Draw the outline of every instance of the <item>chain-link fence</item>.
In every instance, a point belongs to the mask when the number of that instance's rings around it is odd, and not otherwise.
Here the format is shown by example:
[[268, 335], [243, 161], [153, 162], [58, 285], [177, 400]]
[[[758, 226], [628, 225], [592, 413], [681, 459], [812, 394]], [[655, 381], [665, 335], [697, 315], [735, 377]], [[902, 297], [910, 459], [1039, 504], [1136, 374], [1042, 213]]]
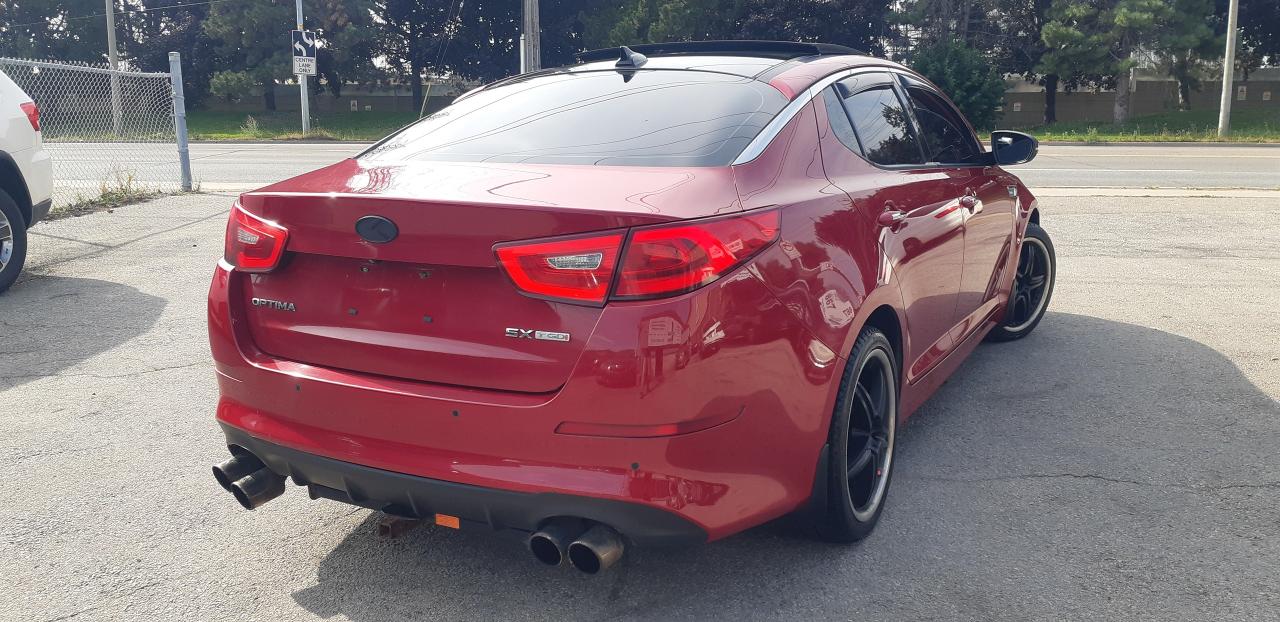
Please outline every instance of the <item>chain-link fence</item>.
[[107, 193], [164, 192], [190, 188], [190, 169], [186, 157], [185, 114], [183, 110], [179, 64], [176, 53], [171, 56], [171, 73], [152, 73], [116, 70], [84, 65], [0, 58], [0, 69], [25, 91], [39, 107], [43, 140], [54, 164], [54, 208], [97, 198]]

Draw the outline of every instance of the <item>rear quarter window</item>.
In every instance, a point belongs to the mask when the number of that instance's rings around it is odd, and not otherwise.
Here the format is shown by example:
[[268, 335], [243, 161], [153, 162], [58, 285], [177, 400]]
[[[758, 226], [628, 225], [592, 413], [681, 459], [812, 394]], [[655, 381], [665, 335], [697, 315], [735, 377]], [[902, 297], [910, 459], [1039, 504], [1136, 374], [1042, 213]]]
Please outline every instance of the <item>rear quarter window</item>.
[[919, 146], [909, 126], [909, 118], [892, 88], [886, 84], [881, 86], [858, 92], [844, 99], [843, 103], [858, 137], [861, 141], [866, 158], [877, 164], [890, 165], [921, 164], [923, 160]]
[[644, 70], [633, 72], [601, 71], [541, 75], [480, 91], [408, 127], [366, 152], [362, 157], [379, 160], [397, 160], [651, 166], [724, 166], [730, 163], [787, 103], [786, 97], [769, 85], [749, 78], [709, 72]]

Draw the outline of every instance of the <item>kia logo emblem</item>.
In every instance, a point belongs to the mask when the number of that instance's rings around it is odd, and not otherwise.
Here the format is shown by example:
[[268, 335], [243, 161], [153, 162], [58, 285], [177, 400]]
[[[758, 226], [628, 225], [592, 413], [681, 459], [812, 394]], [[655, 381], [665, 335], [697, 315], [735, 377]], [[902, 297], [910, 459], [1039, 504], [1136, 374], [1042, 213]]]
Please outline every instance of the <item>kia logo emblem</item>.
[[375, 244], [387, 243], [395, 239], [398, 235], [398, 228], [396, 224], [385, 217], [374, 215], [367, 215], [356, 221], [355, 228], [356, 233], [365, 241]]

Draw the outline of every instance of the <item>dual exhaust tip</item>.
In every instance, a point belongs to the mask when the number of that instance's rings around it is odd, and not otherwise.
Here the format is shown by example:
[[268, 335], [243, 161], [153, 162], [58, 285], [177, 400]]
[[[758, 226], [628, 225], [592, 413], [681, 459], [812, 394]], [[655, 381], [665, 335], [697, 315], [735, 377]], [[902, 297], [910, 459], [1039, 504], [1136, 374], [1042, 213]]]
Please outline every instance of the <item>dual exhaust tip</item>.
[[596, 574], [616, 564], [623, 556], [624, 546], [621, 536], [611, 528], [602, 524], [588, 524], [583, 519], [554, 519], [529, 537], [528, 545], [535, 558], [544, 564], [557, 567], [568, 564], [587, 574]]
[[214, 476], [220, 486], [232, 494], [245, 509], [252, 510], [282, 495], [285, 490], [285, 478], [272, 471], [257, 457], [247, 453], [236, 455], [212, 468]]
[[[587, 574], [596, 574], [615, 565], [623, 557], [624, 545], [621, 535], [606, 525], [575, 518], [558, 518], [550, 521], [529, 537], [528, 546], [535, 558], [543, 564], [558, 567], [568, 564]], [[255, 456], [247, 453], [240, 453], [212, 467], [213, 475], [220, 486], [232, 494], [242, 507], [251, 511], [282, 495], [285, 490], [285, 478], [274, 472]]]

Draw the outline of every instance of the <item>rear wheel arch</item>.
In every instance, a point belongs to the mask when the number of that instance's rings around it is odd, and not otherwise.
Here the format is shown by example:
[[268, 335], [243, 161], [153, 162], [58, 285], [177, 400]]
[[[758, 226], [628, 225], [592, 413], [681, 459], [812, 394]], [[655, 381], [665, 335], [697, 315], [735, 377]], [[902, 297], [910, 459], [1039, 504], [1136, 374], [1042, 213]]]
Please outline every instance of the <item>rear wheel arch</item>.
[[1033, 224], [1040, 225], [1040, 214], [1038, 208], [1033, 208], [1029, 217], [1028, 222]]
[[903, 358], [904, 346], [902, 325], [896, 310], [888, 304], [882, 304], [870, 313], [859, 332], [867, 327], [874, 327], [881, 331], [889, 340], [893, 348], [893, 353], [897, 364], [901, 369]]
[[[898, 367], [898, 386], [900, 391], [904, 381], [902, 369], [906, 366], [903, 361], [906, 349], [906, 323], [895, 307], [888, 303], [880, 303], [874, 307], [861, 324], [856, 324], [856, 330], [851, 330], [849, 334], [850, 342], [845, 346], [842, 355], [846, 361], [852, 356], [860, 338], [867, 328], [875, 328], [885, 335], [890, 343], [895, 365]], [[831, 400], [835, 400], [839, 390], [841, 378], [837, 376], [831, 387]], [[825, 416], [824, 422], [826, 429], [830, 426], [833, 412], [829, 409]], [[897, 295], [896, 290], [893, 295]]]
[[17, 206], [23, 217], [26, 225], [30, 226], [32, 218], [32, 205], [28, 190], [19, 168], [7, 152], [0, 151], [0, 189], [7, 193]]

